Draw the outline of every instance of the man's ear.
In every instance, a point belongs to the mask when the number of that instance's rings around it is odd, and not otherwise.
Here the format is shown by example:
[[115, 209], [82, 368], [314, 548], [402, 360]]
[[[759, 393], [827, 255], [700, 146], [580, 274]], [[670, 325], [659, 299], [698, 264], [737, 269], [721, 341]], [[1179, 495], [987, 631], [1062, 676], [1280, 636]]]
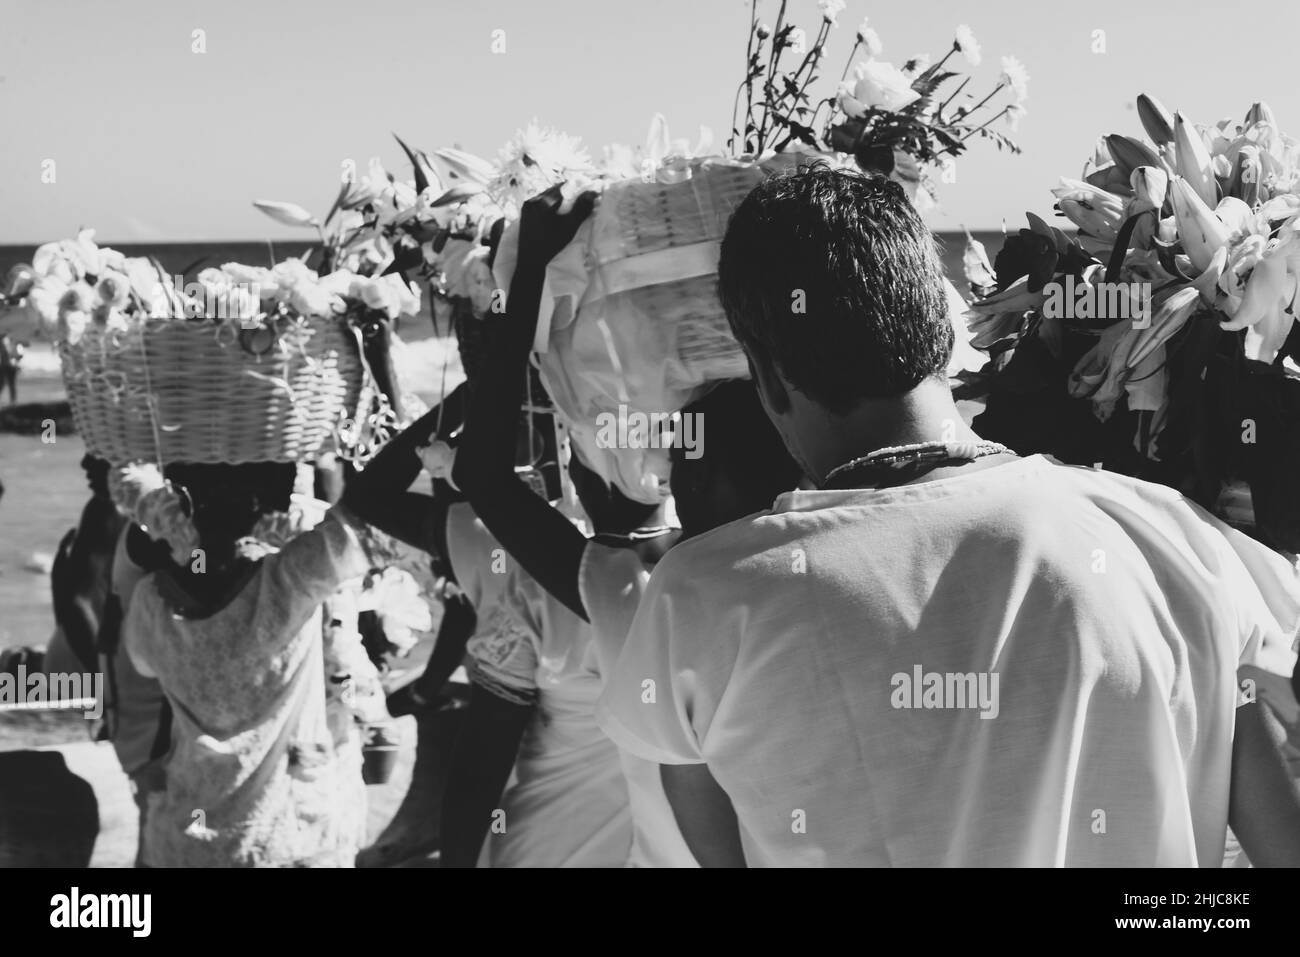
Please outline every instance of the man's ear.
[[746, 356], [752, 378], [757, 388], [760, 398], [770, 415], [783, 415], [790, 410], [791, 404], [785, 383], [781, 378], [774, 365], [764, 356], [755, 356], [746, 349]]

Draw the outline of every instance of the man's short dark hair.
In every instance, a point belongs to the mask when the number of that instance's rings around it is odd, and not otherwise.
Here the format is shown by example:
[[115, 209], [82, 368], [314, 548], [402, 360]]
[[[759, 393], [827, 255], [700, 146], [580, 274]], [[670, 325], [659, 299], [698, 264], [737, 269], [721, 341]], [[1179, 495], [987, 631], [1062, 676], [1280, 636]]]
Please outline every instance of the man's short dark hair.
[[735, 335], [754, 359], [776, 369], [795, 389], [836, 414], [846, 413], [862, 399], [901, 395], [946, 368], [954, 344], [940, 261], [934, 239], [898, 184], [878, 175], [839, 170], [820, 164], [804, 170], [773, 176], [754, 189], [734, 212], [722, 245], [719, 267], [719, 294]]

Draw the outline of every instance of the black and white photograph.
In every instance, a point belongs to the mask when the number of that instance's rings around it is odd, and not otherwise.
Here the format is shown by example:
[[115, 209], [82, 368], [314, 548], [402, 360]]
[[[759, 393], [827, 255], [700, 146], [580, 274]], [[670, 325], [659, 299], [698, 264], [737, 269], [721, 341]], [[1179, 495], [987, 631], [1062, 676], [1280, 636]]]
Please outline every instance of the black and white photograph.
[[[1295, 926], [1265, 869], [1300, 867], [1300, 83], [1295, 0], [1054, 3], [844, 0], [0, 0], [0, 844], [0, 869], [50, 903], [5, 921], [147, 938], [163, 903], [112, 889], [236, 888], [215, 875], [149, 876], [156, 869], [1016, 869], [1007, 887], [1091, 887], [1060, 906], [1119, 936], [1146, 928], [1214, 933]], [[353, 879], [300, 876], [255, 886], [350, 897]], [[399, 875], [375, 887], [444, 888]]]

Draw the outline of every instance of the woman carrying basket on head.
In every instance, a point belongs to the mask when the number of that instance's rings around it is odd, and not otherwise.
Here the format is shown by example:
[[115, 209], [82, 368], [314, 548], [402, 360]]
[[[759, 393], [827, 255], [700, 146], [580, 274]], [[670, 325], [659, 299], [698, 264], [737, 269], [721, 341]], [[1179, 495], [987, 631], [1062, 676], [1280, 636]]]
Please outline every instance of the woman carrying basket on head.
[[[351, 866], [361, 843], [365, 808], [359, 763], [341, 759], [328, 723], [323, 657], [321, 607], [346, 582], [364, 575], [370, 564], [346, 510], [336, 505], [320, 523], [273, 552], [257, 539], [259, 521], [289, 509], [295, 466], [290, 462], [233, 465], [177, 465], [166, 470], [170, 485], [144, 498], [138, 511], [153, 533], [168, 540], [173, 558], [168, 567], [148, 574], [135, 586], [123, 628], [126, 649], [140, 674], [157, 677], [173, 710], [172, 747], [165, 764], [166, 789], [154, 796], [147, 817], [147, 866]], [[184, 515], [182, 487], [191, 517]]]
[[[593, 205], [590, 194], [579, 198], [572, 213], [560, 213], [561, 195], [558, 186], [525, 204], [521, 221], [518, 263], [508, 298], [508, 314], [497, 321], [492, 348], [470, 405], [465, 434], [452, 473], [486, 527], [551, 600], [590, 627], [595, 685], [601, 688], [620, 652], [653, 567], [675, 542], [768, 507], [779, 493], [796, 487], [801, 474], [764, 414], [751, 382], [723, 382], [683, 412], [708, 421], [708, 440], [687, 456], [680, 443], [673, 442], [671, 484], [683, 530], [656, 535], [653, 529], [620, 533], [598, 525], [589, 539], [559, 511], [528, 491], [512, 469], [507, 426], [521, 399], [525, 371], [536, 328], [546, 265], [570, 240]], [[655, 764], [622, 751], [619, 756], [629, 793], [634, 838], [627, 864], [648, 867], [690, 867], [697, 863], [673, 818], [660, 775]], [[575, 458], [570, 468], [585, 501], [617, 494]], [[496, 669], [514, 674], [515, 659], [529, 660], [530, 649], [522, 646]]]
[[[628, 791], [618, 752], [595, 725], [594, 702], [601, 689], [599, 655], [593, 628], [512, 557], [466, 503], [439, 504], [438, 499], [407, 492], [424, 462], [432, 473], [447, 473], [446, 445], [437, 441], [439, 415], [435, 409], [388, 445], [368, 467], [350, 480], [344, 501], [360, 516], [384, 530], [446, 557], [452, 573], [477, 612], [477, 630], [468, 647], [471, 698], [449, 772], [441, 823], [443, 866], [473, 866], [477, 861], [500, 867], [590, 866], [617, 867], [626, 864], [632, 839]], [[569, 469], [590, 525], [609, 540], [637, 541], [647, 555], [660, 555], [677, 533], [663, 521], [663, 505], [631, 501], [574, 460]], [[583, 534], [515, 473], [519, 416], [524, 400], [525, 366], [520, 362], [508, 388], [503, 389], [500, 366], [506, 359], [488, 337], [479, 376], [472, 377], [472, 403], [487, 392], [501, 415], [488, 426], [501, 446], [512, 482], [543, 511], [585, 541]]]

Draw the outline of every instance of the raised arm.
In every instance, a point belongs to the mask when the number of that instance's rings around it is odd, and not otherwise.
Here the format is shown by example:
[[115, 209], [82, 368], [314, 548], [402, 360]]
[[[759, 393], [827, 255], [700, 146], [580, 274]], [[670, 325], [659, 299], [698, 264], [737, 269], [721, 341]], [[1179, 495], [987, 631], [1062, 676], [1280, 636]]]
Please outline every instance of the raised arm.
[[524, 398], [529, 356], [535, 334], [546, 265], [570, 241], [595, 204], [594, 193], [580, 196], [570, 214], [559, 214], [560, 190], [557, 186], [523, 205], [518, 262], [508, 295], [505, 315], [484, 318], [489, 323], [487, 355], [477, 378], [453, 472], [454, 481], [463, 490], [478, 517], [519, 565], [559, 601], [584, 619], [588, 618], [578, 588], [578, 570], [588, 540], [571, 522], [528, 488], [514, 473], [514, 451], [520, 409]]
[[421, 470], [422, 466], [419, 450], [439, 433], [444, 435], [458, 424], [463, 385], [447, 396], [443, 403], [429, 411], [387, 444], [365, 469], [350, 476], [343, 496], [344, 504], [361, 520], [413, 547], [435, 552], [437, 518], [441, 509], [431, 496], [407, 491]]

